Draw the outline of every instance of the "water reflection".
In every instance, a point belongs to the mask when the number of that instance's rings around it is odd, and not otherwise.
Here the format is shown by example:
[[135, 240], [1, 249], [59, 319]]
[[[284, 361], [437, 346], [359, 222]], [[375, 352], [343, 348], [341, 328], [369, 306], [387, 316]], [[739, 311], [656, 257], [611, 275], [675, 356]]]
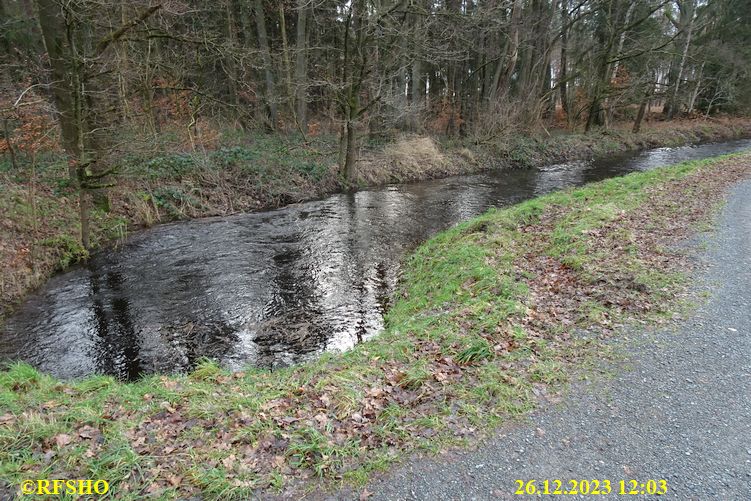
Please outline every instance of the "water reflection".
[[505, 206], [558, 189], [684, 160], [701, 158], [751, 147], [751, 141], [746, 140], [615, 156], [605, 160], [566, 163], [537, 169], [457, 177], [339, 195], [274, 211], [160, 226], [134, 236], [121, 251], [95, 256], [88, 265], [54, 278], [9, 320], [0, 339], [0, 357], [25, 360], [64, 379], [100, 372], [131, 380], [144, 373], [188, 370], [203, 356], [214, 357], [233, 369], [248, 365], [275, 368], [314, 358], [324, 351], [343, 351], [381, 331], [389, 296], [397, 284], [400, 262], [408, 251], [430, 235], [495, 206]]
[[128, 299], [122, 288], [123, 279], [119, 272], [107, 272], [103, 281], [98, 271], [90, 273], [90, 297], [94, 319], [94, 333], [96, 337], [91, 354], [95, 360], [98, 367], [111, 367], [115, 376], [122, 379], [131, 379], [136, 377], [141, 373], [140, 358], [139, 354], [141, 341], [140, 336], [135, 330], [132, 320]]

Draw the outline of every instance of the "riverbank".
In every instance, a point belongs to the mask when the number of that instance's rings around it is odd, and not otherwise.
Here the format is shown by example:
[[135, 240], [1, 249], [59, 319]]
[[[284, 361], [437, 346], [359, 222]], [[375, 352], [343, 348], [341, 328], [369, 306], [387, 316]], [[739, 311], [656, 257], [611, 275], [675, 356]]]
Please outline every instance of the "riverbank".
[[229, 374], [207, 361], [188, 376], [152, 376], [128, 385], [103, 376], [65, 384], [20, 364], [0, 373], [0, 448], [5, 457], [0, 474], [9, 493], [26, 478], [104, 478], [118, 498], [133, 499], [148, 494], [171, 498], [201, 495], [207, 498], [244, 499], [253, 494], [289, 493], [309, 488], [322, 477], [327, 485], [342, 481], [361, 485], [373, 470], [379, 470], [414, 450], [436, 450], [471, 440], [542, 403], [560, 400], [567, 380], [595, 357], [603, 356], [603, 342], [619, 325], [636, 320], [657, 322], [671, 317], [686, 283], [687, 260], [675, 244], [709, 225], [729, 185], [751, 174], [751, 153], [652, 170], [553, 194], [481, 216], [442, 233], [420, 247], [406, 263], [402, 287], [387, 317], [387, 330], [343, 355], [326, 354], [316, 362], [273, 372], [254, 370]]
[[[162, 222], [267, 209], [335, 193], [344, 188], [336, 172], [336, 147], [333, 138], [312, 138], [307, 145], [280, 136], [228, 137], [217, 143], [215, 150], [187, 154], [166, 143], [154, 153], [122, 155], [117, 187], [111, 191], [111, 208], [109, 212], [93, 211], [92, 241], [95, 248], [124, 239], [130, 231]], [[536, 137], [519, 136], [480, 145], [454, 143], [440, 144], [427, 137], [409, 137], [384, 145], [372, 145], [363, 151], [358, 167], [357, 185], [363, 187], [473, 173], [490, 169], [531, 167], [630, 150], [736, 138], [751, 135], [751, 119], [702, 120], [652, 122], [638, 135], [621, 128], [587, 135], [556, 132]], [[0, 170], [0, 231], [3, 237], [0, 244], [0, 323], [16, 304], [53, 274], [86, 257], [87, 253], [77, 244], [78, 224], [75, 193], [68, 182], [63, 157], [51, 153], [37, 155], [21, 169], [12, 169], [8, 164]]]
[[751, 405], [751, 381], [748, 374], [751, 345], [751, 177], [733, 186], [712, 231], [690, 243], [689, 258], [697, 264], [692, 273], [691, 292], [702, 299], [697, 309], [679, 321], [656, 327], [635, 326], [617, 332], [617, 360], [601, 364], [609, 376], [589, 378], [572, 383], [562, 404], [540, 409], [518, 426], [505, 427], [471, 450], [458, 450], [434, 457], [414, 456], [355, 492], [346, 490], [327, 496], [312, 496], [308, 499], [355, 500], [363, 489], [373, 493], [368, 501], [387, 501], [413, 499], [488, 500], [519, 500], [519, 479], [530, 491], [545, 492], [546, 479], [551, 493], [556, 487], [553, 479], [560, 479], [564, 493], [574, 486], [571, 480], [579, 482], [579, 491], [618, 494], [632, 489], [631, 478], [646, 487], [636, 488], [641, 491], [667, 491], [660, 500], [717, 499], [734, 500], [751, 499], [748, 470]]

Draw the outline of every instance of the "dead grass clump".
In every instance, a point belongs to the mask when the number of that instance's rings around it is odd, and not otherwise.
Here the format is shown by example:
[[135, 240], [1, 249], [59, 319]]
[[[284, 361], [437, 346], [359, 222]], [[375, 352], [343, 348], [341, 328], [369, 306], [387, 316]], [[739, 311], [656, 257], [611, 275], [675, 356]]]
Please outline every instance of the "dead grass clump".
[[465, 160], [473, 164], [478, 164], [479, 162], [478, 158], [476, 156], [470, 149], [466, 148], [463, 148], [458, 151], [459, 156], [463, 158]]
[[439, 150], [433, 139], [426, 137], [415, 137], [417, 138], [402, 139], [388, 145], [384, 149], [385, 155], [398, 167], [404, 169], [424, 169], [427, 164], [441, 164], [445, 161], [445, 157]]
[[384, 147], [383, 152], [383, 167], [387, 169], [391, 177], [400, 180], [407, 180], [431, 177], [427, 174], [443, 170], [448, 162], [446, 157], [439, 149], [435, 142], [428, 136], [401, 139]]

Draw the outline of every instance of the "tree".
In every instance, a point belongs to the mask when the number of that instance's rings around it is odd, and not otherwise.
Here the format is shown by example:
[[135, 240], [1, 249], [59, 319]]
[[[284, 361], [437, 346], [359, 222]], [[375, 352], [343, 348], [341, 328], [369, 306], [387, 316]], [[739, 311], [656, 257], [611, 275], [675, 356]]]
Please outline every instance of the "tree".
[[296, 52], [295, 59], [295, 101], [298, 125], [303, 131], [307, 131], [307, 65], [308, 39], [307, 22], [311, 8], [309, 0], [297, 0]]
[[107, 205], [106, 195], [102, 190], [111, 184], [103, 180], [112, 174], [113, 169], [102, 165], [106, 140], [106, 133], [110, 126], [112, 103], [108, 102], [107, 90], [112, 88], [111, 65], [111, 52], [107, 50], [130, 30], [162, 7], [157, 5], [144, 9], [138, 17], [124, 23], [118, 28], [95, 39], [96, 34], [91, 31], [93, 15], [99, 5], [84, 1], [60, 2], [56, 0], [37, 0], [40, 25], [51, 70], [51, 87], [61, 131], [62, 145], [69, 158], [69, 175], [78, 185], [82, 245], [86, 249], [90, 248], [89, 227], [90, 212], [92, 201], [103, 207]]
[[254, 0], [254, 10], [258, 40], [258, 44], [261, 52], [263, 63], [263, 70], [265, 81], [265, 94], [264, 96], [266, 116], [266, 125], [271, 130], [275, 130], [277, 123], [277, 111], [275, 82], [266, 27], [266, 19], [263, 4], [263, 0]]

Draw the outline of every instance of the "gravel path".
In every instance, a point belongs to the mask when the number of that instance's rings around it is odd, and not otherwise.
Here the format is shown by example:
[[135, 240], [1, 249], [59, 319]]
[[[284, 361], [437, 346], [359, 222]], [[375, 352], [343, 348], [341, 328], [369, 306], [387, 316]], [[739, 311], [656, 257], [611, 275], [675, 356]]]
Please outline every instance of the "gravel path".
[[[366, 489], [374, 494], [368, 500], [468, 500], [532, 498], [515, 494], [517, 480], [537, 479], [538, 486], [545, 479], [610, 479], [616, 492], [618, 480], [631, 478], [644, 482], [649, 479], [667, 479], [669, 492], [660, 499], [694, 499], [751, 500], [751, 179], [736, 186], [701, 259], [710, 264], [698, 279], [697, 287], [710, 293], [708, 301], [688, 320], [673, 328], [640, 336], [639, 342], [632, 342], [630, 367], [611, 379], [573, 388], [562, 405], [540, 411], [531, 417], [531, 423], [505, 430], [473, 451], [436, 458], [412, 460], [372, 482]], [[589, 499], [640, 499], [641, 495], [582, 496]], [[351, 499], [358, 494], [338, 493], [333, 499]]]

